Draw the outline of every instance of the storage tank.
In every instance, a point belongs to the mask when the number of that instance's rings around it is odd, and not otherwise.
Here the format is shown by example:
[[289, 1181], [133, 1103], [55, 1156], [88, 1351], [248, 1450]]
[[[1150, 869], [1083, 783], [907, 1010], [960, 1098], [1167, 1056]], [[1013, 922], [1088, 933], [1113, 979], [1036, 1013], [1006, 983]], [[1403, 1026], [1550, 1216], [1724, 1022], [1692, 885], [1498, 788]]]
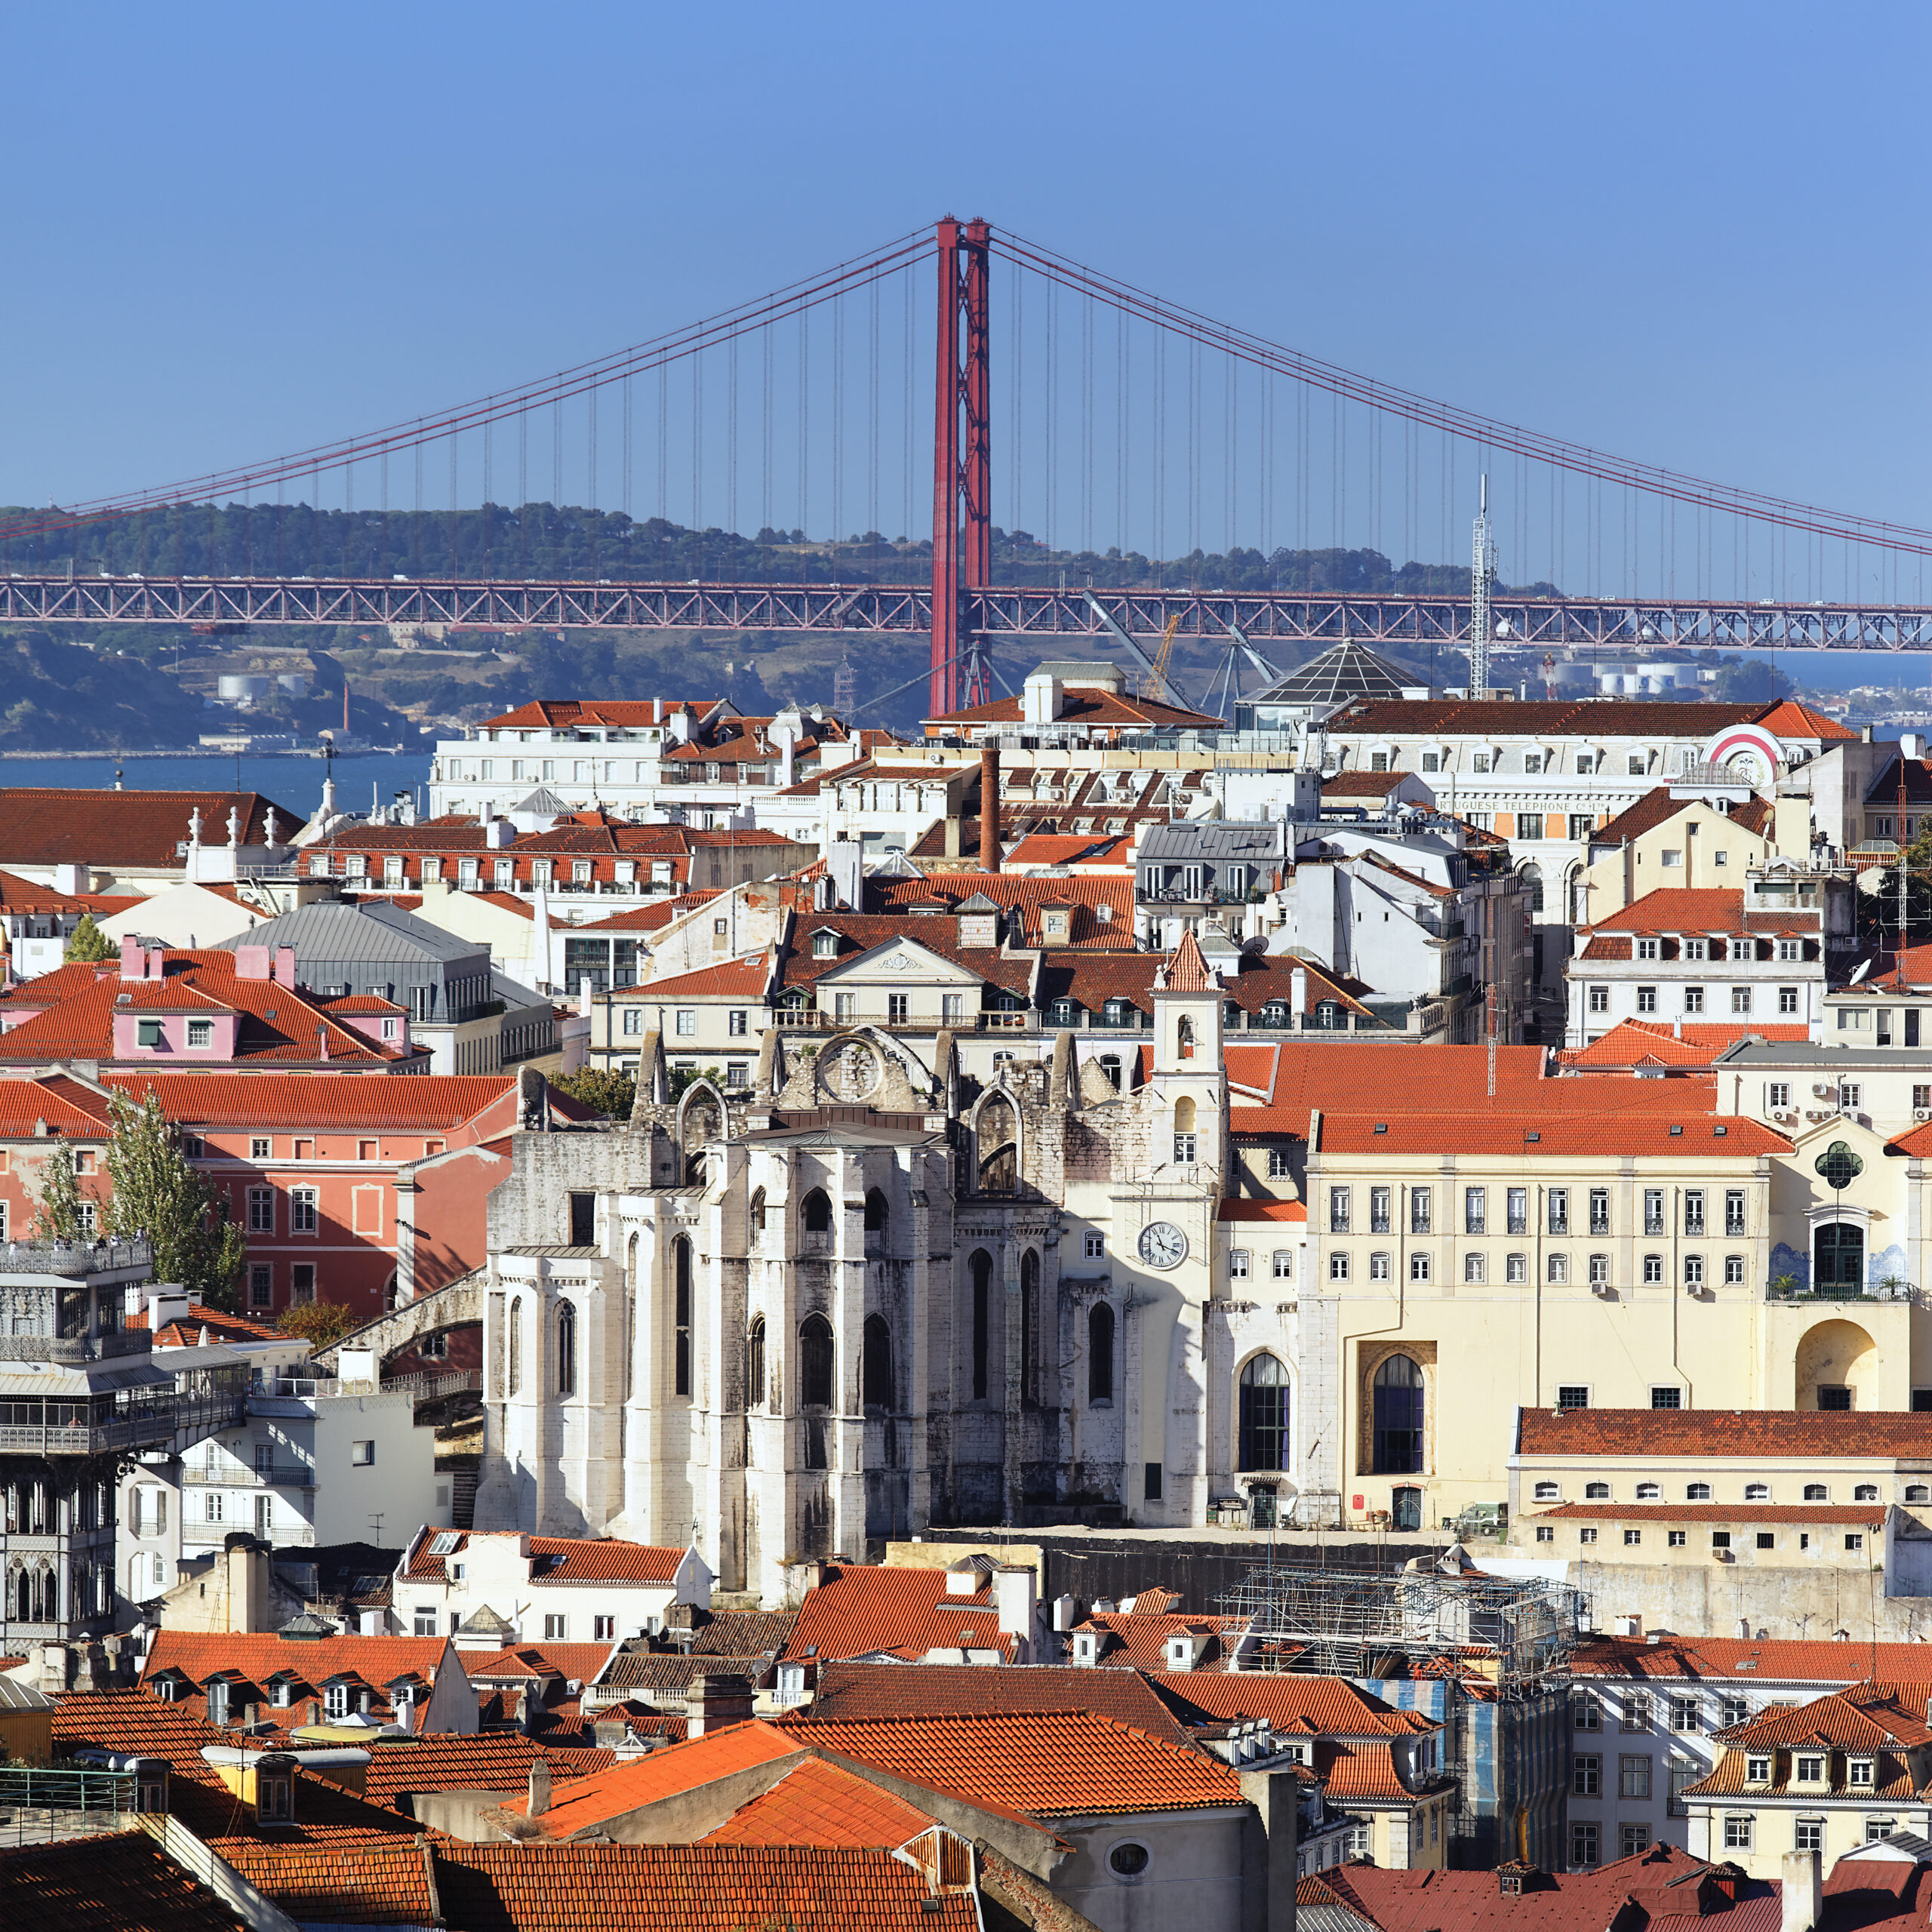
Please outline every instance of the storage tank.
[[283, 691], [299, 698], [308, 695], [310, 682], [309, 675], [305, 672], [292, 672], [276, 675], [274, 682]]
[[222, 702], [248, 706], [266, 696], [272, 687], [272, 681], [266, 675], [248, 674], [220, 674], [217, 694]]

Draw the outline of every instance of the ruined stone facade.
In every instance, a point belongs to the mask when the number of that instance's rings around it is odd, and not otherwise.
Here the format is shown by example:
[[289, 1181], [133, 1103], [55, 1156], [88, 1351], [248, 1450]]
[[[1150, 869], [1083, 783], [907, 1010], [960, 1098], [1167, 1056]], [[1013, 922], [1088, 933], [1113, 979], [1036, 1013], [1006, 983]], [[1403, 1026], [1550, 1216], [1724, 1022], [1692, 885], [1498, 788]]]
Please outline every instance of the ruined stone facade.
[[515, 1136], [512, 1174], [492, 1195], [483, 1306], [487, 1441], [477, 1526], [698, 1544], [723, 1586], [777, 1595], [787, 1556], [846, 1554], [938, 1524], [1095, 1518], [1174, 1524], [1203, 1521], [1215, 1470], [1232, 1462], [1232, 1423], [1205, 1386], [1203, 1327], [1228, 1145], [1220, 989], [1189, 945], [1168, 973], [1144, 1075], [1116, 1088], [1062, 1035], [1037, 1064], [1008, 1061], [985, 1084], [964, 1077], [949, 1035], [925, 1051], [885, 1029], [857, 1029], [800, 1048], [771, 1032], [749, 1092], [721, 1092], [701, 1081], [672, 1098], [657, 1040], [645, 1039], [638, 1104], [627, 1129]]

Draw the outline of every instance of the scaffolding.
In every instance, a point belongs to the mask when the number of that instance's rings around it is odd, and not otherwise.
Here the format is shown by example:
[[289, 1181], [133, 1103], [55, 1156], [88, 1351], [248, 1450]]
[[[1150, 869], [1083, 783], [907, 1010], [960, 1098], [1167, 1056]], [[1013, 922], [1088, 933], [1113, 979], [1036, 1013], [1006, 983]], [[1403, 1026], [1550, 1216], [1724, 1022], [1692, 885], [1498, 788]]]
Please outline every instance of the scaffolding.
[[1452, 1675], [1484, 1682], [1489, 1697], [1515, 1700], [1531, 1698], [1564, 1684], [1587, 1602], [1581, 1592], [1540, 1578], [1504, 1578], [1469, 1568], [1459, 1546], [1440, 1557], [1383, 1573], [1270, 1565], [1257, 1567], [1219, 1600], [1224, 1611], [1247, 1623], [1251, 1650], [1260, 1668], [1355, 1678]]

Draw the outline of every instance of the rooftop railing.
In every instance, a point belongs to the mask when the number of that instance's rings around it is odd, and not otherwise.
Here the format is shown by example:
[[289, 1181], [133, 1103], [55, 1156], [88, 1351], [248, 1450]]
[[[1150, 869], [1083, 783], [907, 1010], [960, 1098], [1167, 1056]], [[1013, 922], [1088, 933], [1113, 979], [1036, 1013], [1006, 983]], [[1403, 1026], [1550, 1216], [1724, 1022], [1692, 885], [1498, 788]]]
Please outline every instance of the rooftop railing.
[[0, 1255], [0, 1274], [52, 1273], [78, 1278], [115, 1270], [152, 1268], [153, 1254], [151, 1242], [137, 1238], [128, 1240], [73, 1242], [8, 1241]]

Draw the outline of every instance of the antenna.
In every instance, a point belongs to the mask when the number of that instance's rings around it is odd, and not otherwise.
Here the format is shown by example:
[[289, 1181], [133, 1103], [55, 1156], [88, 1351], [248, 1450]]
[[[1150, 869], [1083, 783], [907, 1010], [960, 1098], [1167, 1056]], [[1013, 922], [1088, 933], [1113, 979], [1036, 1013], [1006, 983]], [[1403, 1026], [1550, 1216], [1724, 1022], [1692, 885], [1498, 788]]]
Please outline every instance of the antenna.
[[1487, 513], [1487, 476], [1486, 472], [1481, 477], [1478, 513], [1472, 527], [1470, 627], [1469, 635], [1469, 695], [1472, 700], [1486, 694], [1490, 687], [1488, 649], [1493, 628], [1491, 614], [1491, 593], [1495, 561]]

